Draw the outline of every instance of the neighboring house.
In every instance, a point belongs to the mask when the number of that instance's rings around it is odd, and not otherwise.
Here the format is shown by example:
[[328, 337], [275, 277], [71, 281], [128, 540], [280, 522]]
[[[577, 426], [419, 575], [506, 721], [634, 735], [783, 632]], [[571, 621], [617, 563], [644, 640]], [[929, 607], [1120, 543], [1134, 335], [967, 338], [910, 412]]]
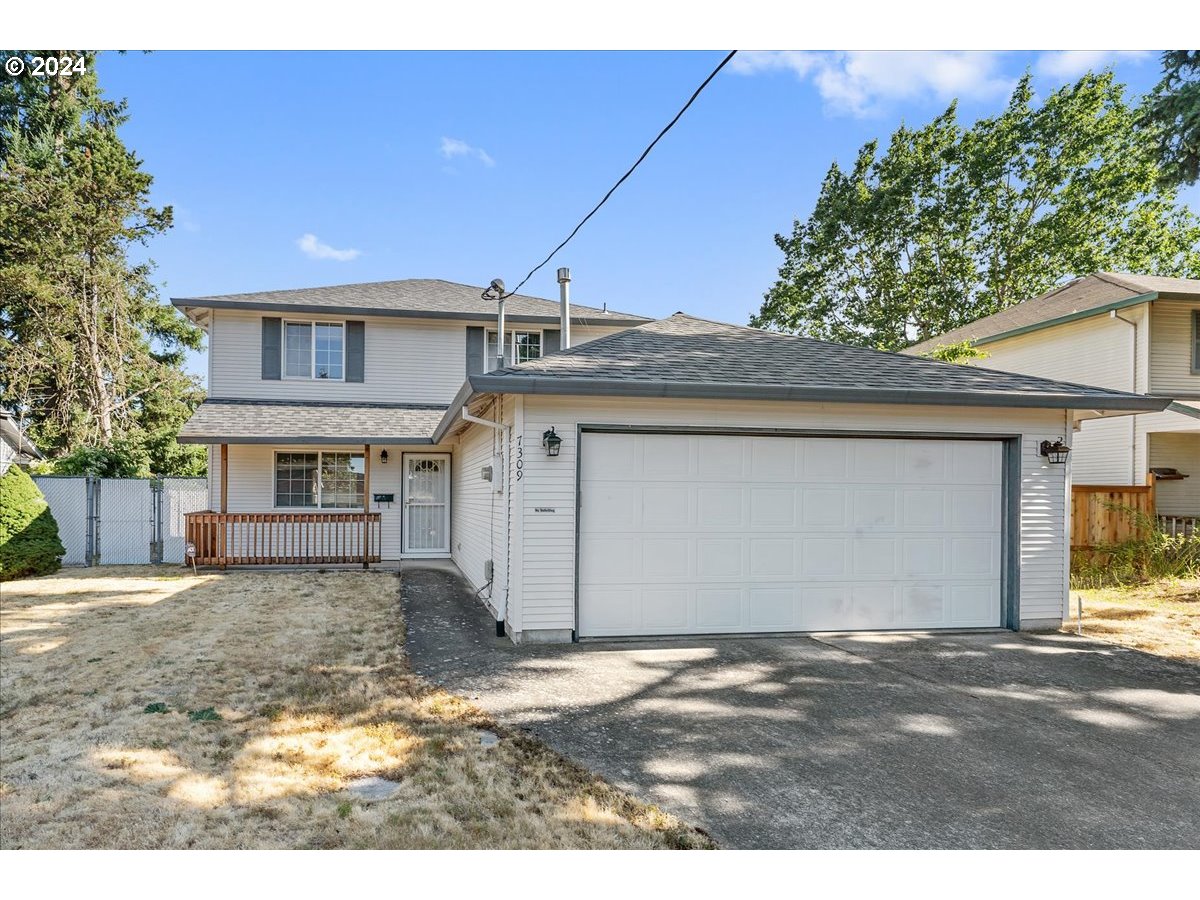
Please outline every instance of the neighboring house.
[[1158, 481], [1155, 493], [1159, 515], [1200, 517], [1200, 280], [1101, 272], [1073, 280], [1060, 288], [906, 349], [905, 354], [923, 354], [939, 345], [968, 341], [990, 355], [979, 364], [989, 368], [1075, 382], [1136, 393], [1172, 401], [1165, 411], [1082, 421], [1072, 439], [1073, 481], [1081, 485], [1143, 485], [1150, 470], [1175, 470], [1183, 476]]
[[17, 417], [7, 410], [0, 409], [0, 474], [6, 472], [12, 464], [23, 466], [44, 458], [38, 449], [24, 434]]
[[1069, 558], [1065, 537], [1069, 467], [1040, 454], [1041, 443], [1069, 435], [1077, 419], [1162, 411], [1167, 400], [860, 349], [676, 315], [658, 321], [574, 306], [573, 346], [560, 349], [559, 304], [530, 297], [508, 298], [507, 366], [490, 372], [496, 307], [472, 287], [433, 281], [399, 282], [173, 301], [210, 334], [209, 397], [182, 431], [180, 441], [211, 445], [214, 513], [192, 516], [189, 529], [201, 563], [309, 562], [435, 557], [452, 559], [514, 641], [559, 641], [591, 637], [828, 630], [1058, 626], [1065, 612]]

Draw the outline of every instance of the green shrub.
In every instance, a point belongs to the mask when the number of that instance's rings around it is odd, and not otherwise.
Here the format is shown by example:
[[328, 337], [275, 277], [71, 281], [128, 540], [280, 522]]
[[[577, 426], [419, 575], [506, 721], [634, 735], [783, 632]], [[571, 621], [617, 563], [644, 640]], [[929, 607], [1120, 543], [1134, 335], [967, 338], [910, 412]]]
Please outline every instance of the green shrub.
[[1155, 518], [1127, 506], [1110, 504], [1109, 508], [1122, 512], [1136, 525], [1140, 537], [1118, 544], [1101, 546], [1089, 551], [1072, 552], [1071, 573], [1071, 588], [1084, 589], [1145, 583], [1162, 578], [1183, 578], [1200, 577], [1200, 534], [1171, 536], [1160, 530]]
[[41, 492], [29, 476], [19, 467], [13, 464], [0, 480], [0, 581], [50, 573], [58, 570], [65, 550], [59, 538], [57, 525]]

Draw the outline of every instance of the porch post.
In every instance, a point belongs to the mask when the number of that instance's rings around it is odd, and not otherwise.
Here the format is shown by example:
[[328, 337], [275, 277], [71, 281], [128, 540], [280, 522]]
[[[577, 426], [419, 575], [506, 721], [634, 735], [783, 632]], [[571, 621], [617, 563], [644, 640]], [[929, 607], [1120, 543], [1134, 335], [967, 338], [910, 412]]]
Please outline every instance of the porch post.
[[364, 444], [364, 507], [362, 550], [363, 554], [363, 569], [369, 569], [369, 565], [370, 511], [370, 503], [371, 499], [370, 486], [371, 452], [370, 444]]
[[[228, 512], [228, 444], [222, 443], [220, 447], [220, 512], [224, 514]], [[223, 515], [219, 527], [219, 535], [218, 552], [220, 559], [221, 568], [224, 569], [226, 564], [226, 535], [227, 523]]]

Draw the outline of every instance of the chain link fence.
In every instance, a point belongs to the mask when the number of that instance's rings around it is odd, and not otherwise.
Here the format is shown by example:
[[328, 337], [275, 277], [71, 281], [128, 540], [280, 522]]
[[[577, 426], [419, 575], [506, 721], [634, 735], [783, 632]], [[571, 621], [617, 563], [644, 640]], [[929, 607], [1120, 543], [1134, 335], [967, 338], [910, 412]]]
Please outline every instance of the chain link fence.
[[65, 549], [64, 565], [90, 566], [103, 564], [185, 563], [184, 514], [209, 509], [208, 484], [205, 478], [119, 479], [89, 476], [35, 476], [34, 481], [47, 499]]

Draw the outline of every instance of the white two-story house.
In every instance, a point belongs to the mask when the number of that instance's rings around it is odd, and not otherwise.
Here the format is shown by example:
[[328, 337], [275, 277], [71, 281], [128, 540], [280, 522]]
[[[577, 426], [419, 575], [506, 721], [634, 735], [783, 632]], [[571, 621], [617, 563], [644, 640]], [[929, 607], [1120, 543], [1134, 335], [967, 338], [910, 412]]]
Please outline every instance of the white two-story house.
[[909, 348], [905, 353], [922, 354], [939, 345], [968, 341], [988, 354], [980, 363], [988, 368], [1088, 384], [1156, 397], [1170, 402], [1165, 410], [1122, 417], [1080, 420], [1071, 439], [1073, 480], [1076, 485], [1144, 485], [1151, 472], [1157, 472], [1155, 496], [1160, 516], [1200, 517], [1200, 280], [1101, 272], [1078, 278], [1048, 293]]
[[498, 304], [473, 287], [429, 279], [173, 300], [209, 334], [209, 397], [181, 432], [180, 441], [209, 445], [212, 510], [188, 516], [188, 533], [197, 564], [316, 564], [433, 558], [450, 559], [476, 589], [502, 631], [517, 641], [560, 641], [596, 637], [830, 630], [1057, 627], [1065, 611], [1069, 557], [1066, 539], [1070, 455], [1055, 449], [1081, 419], [1158, 413], [1170, 402], [1138, 393], [940, 363], [707, 321], [679, 313], [658, 321], [577, 304], [565, 318], [557, 301], [507, 296], [501, 341]]

